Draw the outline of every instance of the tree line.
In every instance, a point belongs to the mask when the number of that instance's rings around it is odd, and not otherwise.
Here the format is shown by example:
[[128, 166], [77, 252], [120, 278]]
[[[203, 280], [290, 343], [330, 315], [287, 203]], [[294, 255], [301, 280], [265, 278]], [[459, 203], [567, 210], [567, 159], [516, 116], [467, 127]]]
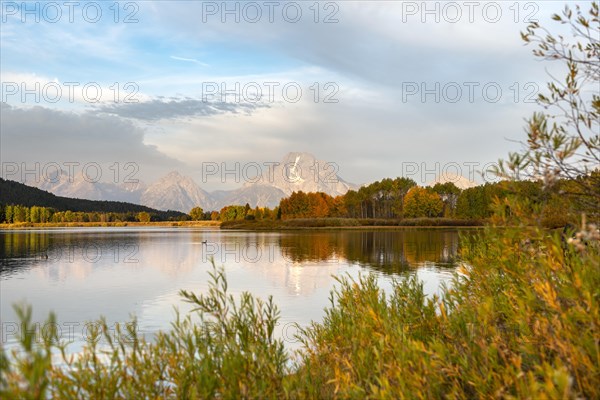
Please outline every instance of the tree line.
[[[531, 211], [543, 216], [543, 224], [547, 226], [563, 226], [570, 222], [572, 216], [584, 211], [592, 218], [598, 218], [598, 206], [590, 208], [589, 203], [578, 203], [572, 195], [577, 193], [583, 185], [577, 180], [562, 180], [554, 184], [551, 190], [546, 190], [542, 181], [504, 181], [485, 184], [462, 190], [453, 183], [439, 183], [429, 187], [420, 187], [411, 179], [401, 177], [394, 179], [383, 179], [336, 197], [320, 192], [313, 193], [295, 192], [281, 200], [279, 205], [273, 208], [244, 205], [229, 205], [218, 211], [205, 211], [200, 207], [195, 207], [187, 214], [169, 211], [163, 212], [140, 206], [143, 211], [136, 210], [104, 212], [100, 211], [62, 210], [47, 206], [15, 204], [0, 205], [0, 222], [7, 223], [126, 222], [143, 222], [173, 220], [211, 220], [218, 221], [255, 220], [280, 220], [306, 218], [344, 218], [400, 220], [406, 218], [451, 218], [473, 220], [488, 220], [511, 196], [527, 200]], [[108, 202], [97, 202], [88, 200], [66, 199], [94, 203], [116, 203], [121, 206], [128, 203]], [[598, 179], [593, 173], [587, 178], [577, 179]], [[510, 213], [510, 207], [505, 206], [504, 214]], [[35, 192], [40, 190], [27, 187]], [[25, 202], [31, 199], [25, 196]]]
[[111, 212], [103, 212], [59, 211], [50, 207], [46, 207], [34, 206], [30, 207], [19, 205], [8, 205], [4, 206], [0, 205], [0, 223], [56, 223], [79, 222], [143, 222], [158, 221], [162, 220], [159, 215], [146, 212], [127, 212], [123, 213]]
[[[226, 206], [218, 212], [204, 212], [198, 207], [194, 209], [192, 219], [218, 220], [222, 221], [276, 219], [319, 218], [395, 219], [414, 218], [451, 218], [471, 220], [488, 220], [500, 209], [506, 216], [512, 212], [507, 204], [511, 198], [525, 199], [529, 211], [542, 216], [541, 223], [546, 226], [564, 226], [576, 215], [584, 211], [592, 218], [598, 218], [598, 209], [577, 201], [578, 196], [570, 196], [577, 193], [582, 184], [578, 180], [566, 179], [556, 182], [551, 189], [546, 187], [543, 181], [502, 181], [484, 184], [462, 190], [452, 182], [438, 183], [433, 186], [421, 187], [411, 179], [402, 177], [394, 179], [383, 179], [336, 197], [320, 192], [315, 193], [295, 192], [280, 201], [279, 206], [272, 209], [237, 205]], [[597, 179], [595, 173], [579, 179]]]

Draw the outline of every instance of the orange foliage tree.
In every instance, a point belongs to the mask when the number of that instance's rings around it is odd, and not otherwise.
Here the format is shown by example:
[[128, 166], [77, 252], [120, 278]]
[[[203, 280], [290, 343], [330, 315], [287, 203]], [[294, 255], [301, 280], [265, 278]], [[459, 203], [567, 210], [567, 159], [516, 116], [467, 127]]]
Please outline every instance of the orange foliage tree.
[[331, 196], [321, 192], [313, 193], [305, 193], [301, 191], [294, 192], [287, 198], [281, 199], [280, 206], [282, 219], [303, 218], [320, 218], [329, 217], [335, 214], [342, 212], [341, 200], [336, 200]]

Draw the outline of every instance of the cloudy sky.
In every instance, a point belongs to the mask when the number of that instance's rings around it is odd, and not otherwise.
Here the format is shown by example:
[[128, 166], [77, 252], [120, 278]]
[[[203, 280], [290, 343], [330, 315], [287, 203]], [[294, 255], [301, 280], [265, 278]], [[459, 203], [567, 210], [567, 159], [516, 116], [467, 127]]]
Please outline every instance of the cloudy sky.
[[[304, 151], [338, 165], [340, 177], [357, 184], [406, 174], [408, 168], [418, 182], [430, 180], [449, 163], [458, 164], [466, 176], [470, 167], [493, 162], [519, 146], [514, 141], [523, 138], [524, 119], [538, 107], [531, 101], [545, 87], [548, 65], [535, 60], [519, 37], [530, 19], [546, 23], [552, 13], [562, 10], [563, 2], [441, 2], [361, 1], [248, 2], [156, 1], [55, 3], [2, 1], [0, 78], [2, 82], [0, 155], [3, 165], [24, 165], [56, 163], [96, 163], [105, 166], [136, 163], [138, 177], [149, 182], [174, 169], [191, 176], [206, 189], [222, 188], [214, 182], [201, 183], [202, 167], [211, 162], [233, 169], [236, 164], [277, 162], [289, 151]], [[418, 164], [421, 176], [414, 176], [414, 166]]]

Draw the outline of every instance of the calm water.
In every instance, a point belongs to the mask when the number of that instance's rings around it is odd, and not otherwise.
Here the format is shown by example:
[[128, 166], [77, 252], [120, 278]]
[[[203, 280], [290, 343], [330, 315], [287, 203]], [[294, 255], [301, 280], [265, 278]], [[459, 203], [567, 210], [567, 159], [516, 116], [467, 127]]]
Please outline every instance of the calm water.
[[185, 313], [189, 308], [177, 295], [180, 289], [202, 292], [206, 290], [211, 257], [226, 270], [230, 289], [233, 294], [248, 291], [265, 299], [271, 294], [281, 311], [281, 321], [276, 334], [293, 347], [297, 324], [304, 327], [312, 320], [320, 320], [335, 282], [332, 276], [347, 274], [356, 278], [359, 273], [374, 272], [383, 287], [389, 287], [391, 279], [416, 274], [423, 281], [428, 294], [438, 293], [441, 283], [449, 280], [454, 270], [459, 240], [457, 229], [409, 229], [397, 231], [332, 231], [271, 233], [171, 228], [86, 228], [18, 231], [0, 231], [0, 316], [3, 344], [11, 348], [22, 332], [12, 307], [14, 303], [24, 302], [33, 306], [33, 319], [41, 323], [51, 311], [56, 312], [62, 339], [72, 342], [71, 351], [78, 351], [87, 338], [89, 322], [105, 315], [109, 326], [130, 321], [132, 316], [138, 317], [138, 332], [149, 340], [157, 330], [168, 329], [174, 315], [174, 307]]

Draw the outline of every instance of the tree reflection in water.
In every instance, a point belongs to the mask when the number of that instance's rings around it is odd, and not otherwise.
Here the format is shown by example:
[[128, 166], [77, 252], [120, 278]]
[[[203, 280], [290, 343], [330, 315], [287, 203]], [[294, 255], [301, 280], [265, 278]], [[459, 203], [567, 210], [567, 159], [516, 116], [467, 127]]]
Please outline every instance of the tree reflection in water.
[[302, 233], [281, 235], [280, 246], [282, 253], [286, 259], [297, 263], [308, 262], [324, 262], [335, 258], [339, 258], [389, 274], [395, 274], [407, 271], [429, 263], [454, 268], [457, 257], [459, 246], [459, 232], [455, 229], [408, 229], [389, 231], [347, 231]]

